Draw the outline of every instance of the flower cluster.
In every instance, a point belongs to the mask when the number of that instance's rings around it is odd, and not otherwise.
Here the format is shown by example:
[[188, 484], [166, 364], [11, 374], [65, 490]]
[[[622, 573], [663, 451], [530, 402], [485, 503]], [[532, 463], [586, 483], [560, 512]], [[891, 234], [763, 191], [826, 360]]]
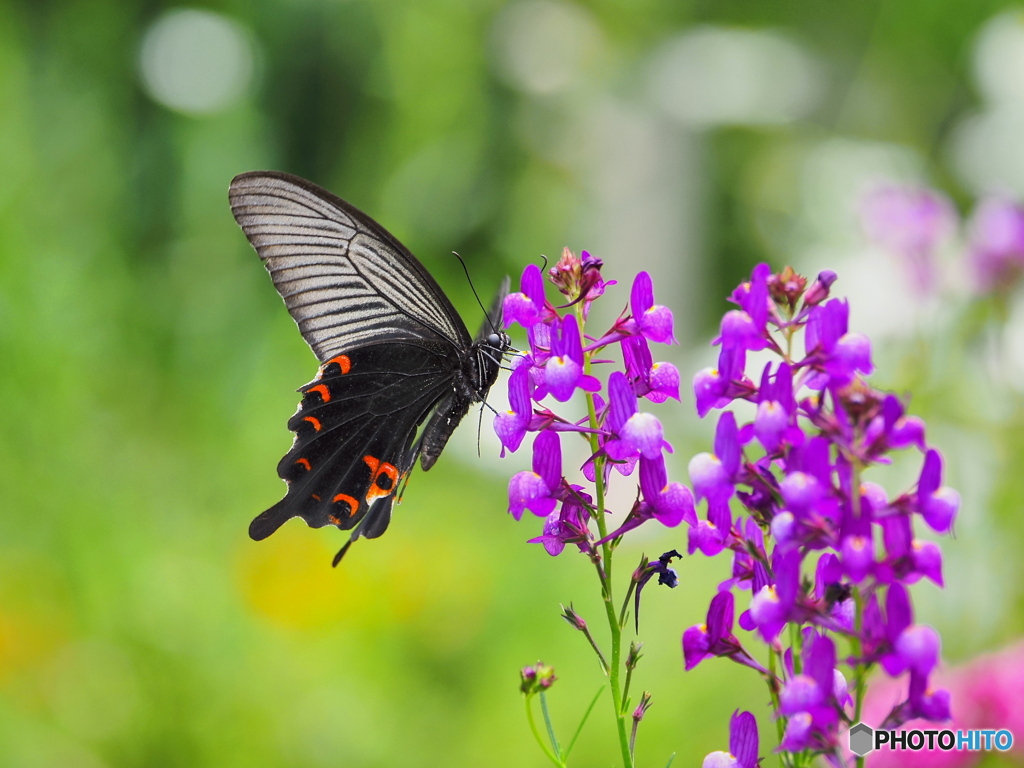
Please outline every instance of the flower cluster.
[[[862, 202], [861, 218], [864, 230], [869, 239], [902, 259], [911, 276], [913, 285], [923, 294], [931, 294], [940, 287], [941, 275], [937, 258], [938, 251], [961, 226], [956, 210], [946, 197], [937, 191], [922, 187], [885, 185], [869, 191]], [[1006, 196], [992, 196], [979, 201], [964, 228], [962, 256], [976, 292], [983, 295], [1006, 293], [1019, 283], [1024, 272], [1024, 206]]]
[[[555, 267], [549, 270], [549, 279], [569, 301], [557, 308], [547, 300], [541, 269], [531, 264], [522, 273], [519, 292], [508, 295], [503, 306], [505, 328], [516, 322], [527, 330], [530, 350], [515, 361], [508, 385], [510, 410], [496, 415], [493, 425], [505, 451], [518, 451], [527, 433], [534, 432], [532, 470], [516, 473], [509, 483], [509, 511], [518, 521], [526, 509], [545, 519], [542, 535], [530, 541], [542, 544], [550, 555], [559, 555], [569, 543], [597, 561], [597, 546], [653, 518], [672, 528], [685, 520], [696, 525], [693, 493], [681, 483], [669, 481], [663, 453], [672, 450], [658, 418], [640, 408], [641, 398], [656, 403], [679, 398], [680, 372], [670, 363], [653, 361], [648, 342], [673, 343], [673, 319], [670, 310], [655, 303], [651, 277], [640, 271], [632, 285], [629, 309], [599, 338], [583, 334], [591, 304], [615, 281], [603, 281], [600, 260], [583, 251], [579, 258], [567, 249]], [[624, 476], [638, 474], [640, 494], [619, 529], [608, 535], [603, 529], [605, 509], [598, 511], [594, 496], [582, 484], [570, 482], [563, 474], [561, 434], [570, 431], [588, 438], [592, 451], [579, 479], [593, 485], [599, 474], [605, 487], [612, 469]], [[578, 391], [591, 394], [591, 413], [568, 419], [539, 404], [548, 397], [565, 404]], [[603, 357], [614, 344], [622, 348], [622, 369], [611, 372], [605, 383], [590, 373], [591, 366], [610, 362]], [[598, 520], [598, 536], [590, 523]]]
[[[655, 303], [651, 276], [641, 271], [633, 281], [628, 308], [600, 335], [587, 334], [586, 325], [592, 304], [614, 283], [601, 277], [602, 262], [584, 251], [579, 258], [567, 249], [547, 276], [567, 301], [556, 307], [547, 300], [543, 272], [535, 265], [523, 271], [518, 292], [508, 295], [503, 306], [505, 328], [516, 323], [526, 328], [530, 349], [515, 361], [508, 385], [509, 409], [495, 416], [494, 427], [505, 451], [517, 452], [529, 432], [536, 435], [532, 445], [532, 469], [516, 473], [509, 482], [509, 513], [518, 521], [526, 510], [545, 519], [541, 535], [531, 539], [555, 557], [571, 545], [595, 566], [609, 632], [607, 654], [572, 604], [562, 610], [562, 617], [585, 636], [608, 680], [623, 767], [634, 766], [636, 731], [653, 701], [650, 692], [644, 690], [635, 706], [630, 697], [631, 676], [641, 656], [641, 643], [632, 642], [623, 660], [623, 636], [631, 606], [638, 622], [641, 592], [656, 575], [658, 583], [673, 588], [679, 583], [671, 562], [682, 556], [673, 549], [651, 562], [644, 556], [630, 578], [620, 605], [616, 605], [612, 561], [622, 535], [653, 518], [668, 527], [697, 524], [694, 495], [686, 486], [669, 480], [664, 454], [672, 451], [659, 419], [640, 406], [680, 398], [680, 376], [673, 364], [654, 361], [648, 343], [674, 343], [673, 316], [668, 308]], [[606, 495], [611, 477], [634, 477], [639, 492], [613, 532], [608, 530]], [[541, 694], [548, 741], [539, 734], [527, 696], [527, 719], [539, 746], [553, 764], [564, 767], [575, 738], [562, 750]], [[589, 455], [572, 481], [563, 472], [562, 440], [568, 432], [585, 441]], [[548, 398], [567, 403], [584, 401], [586, 411], [569, 417], [542, 404]], [[601, 378], [592, 373], [614, 365], [608, 356], [618, 347], [622, 363]], [[597, 698], [583, 716], [584, 723]]]
[[[956, 491], [942, 485], [942, 457], [926, 440], [925, 425], [896, 396], [873, 389], [866, 380], [873, 370], [870, 340], [848, 329], [849, 308], [846, 301], [828, 298], [836, 274], [826, 271], [810, 282], [788, 268], [775, 274], [763, 263], [730, 297], [738, 307], [724, 315], [715, 345], [720, 345], [719, 367], [702, 371], [693, 379], [697, 408], [701, 416], [744, 399], [755, 407], [752, 422], [740, 424], [732, 410], [723, 410], [717, 422], [713, 451], [695, 456], [688, 466], [695, 496], [706, 504], [706, 515], [689, 531], [689, 553], [732, 553], [732, 572], [710, 604], [706, 622], [686, 630], [681, 641], [687, 670], [713, 656], [724, 656], [755, 670], [767, 679], [783, 735], [779, 751], [824, 753], [833, 763], [842, 761], [838, 735], [860, 715], [865, 674], [877, 664], [891, 676], [909, 673], [909, 690], [878, 726], [895, 727], [913, 717], [937, 721], [949, 718], [949, 694], [931, 687], [931, 676], [939, 661], [939, 637], [933, 628], [915, 623], [907, 586], [926, 578], [942, 587], [942, 558], [936, 543], [915, 537], [923, 527], [941, 534], [950, 532], [960, 503]], [[914, 447], [923, 457], [916, 488], [894, 497], [862, 476], [872, 466], [889, 462], [892, 451]], [[765, 668], [734, 634], [734, 590], [748, 590], [752, 597], [737, 623], [767, 645], [771, 663]], [[855, 678], [852, 697], [846, 676], [838, 669], [837, 638], [852, 650], [845, 660]], [[751, 352], [772, 357], [753, 379], [745, 373]], [[732, 499], [748, 513], [734, 520]]]

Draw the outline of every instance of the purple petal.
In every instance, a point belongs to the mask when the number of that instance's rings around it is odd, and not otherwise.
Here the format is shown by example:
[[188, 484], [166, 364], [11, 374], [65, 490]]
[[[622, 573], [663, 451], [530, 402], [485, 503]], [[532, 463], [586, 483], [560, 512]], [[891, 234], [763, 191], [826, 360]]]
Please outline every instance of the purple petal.
[[657, 362], [650, 368], [650, 384], [652, 391], [646, 395], [652, 402], [661, 402], [670, 397], [680, 401], [680, 375], [678, 369], [670, 363], [664, 362]]
[[609, 410], [607, 425], [614, 433], [619, 433], [630, 417], [638, 411], [638, 401], [635, 392], [622, 372], [616, 371], [610, 375], [608, 382]]
[[745, 711], [741, 713], [737, 711], [733, 715], [730, 721], [730, 753], [736, 758], [739, 765], [743, 768], [755, 768], [757, 761], [759, 744], [756, 720], [753, 714]]
[[655, 503], [655, 518], [664, 525], [668, 527], [675, 527], [685, 520], [691, 527], [697, 525], [695, 506], [693, 495], [689, 488], [677, 482], [672, 482], [660, 493]]
[[569, 357], [557, 356], [552, 356], [548, 361], [545, 367], [545, 381], [553, 397], [560, 402], [566, 402], [571, 398], [582, 376], [583, 371], [581, 366]]
[[702, 453], [692, 457], [688, 467], [688, 472], [697, 499], [719, 499], [731, 497], [735, 490], [720, 460], [712, 454]]
[[824, 693], [817, 682], [807, 674], [799, 674], [794, 677], [784, 686], [779, 695], [780, 706], [779, 711], [781, 715], [790, 716], [800, 712], [806, 712], [824, 701]]
[[721, 460], [724, 469], [730, 478], [734, 476], [739, 468], [741, 457], [740, 439], [735, 417], [731, 411], [726, 411], [721, 416], [716, 427], [714, 446], [715, 455]]
[[789, 417], [781, 404], [775, 401], [763, 401], [758, 406], [754, 422], [754, 433], [768, 453], [774, 453], [781, 445], [782, 437], [788, 426]]
[[632, 415], [622, 427], [620, 431], [621, 438], [648, 459], [653, 459], [661, 455], [665, 443], [663, 428], [659, 420], [653, 414], [639, 412]]
[[949, 487], [942, 487], [923, 502], [922, 512], [926, 523], [936, 532], [945, 533], [949, 531], [960, 506], [960, 497], [957, 491]]
[[702, 419], [713, 407], [718, 407], [724, 388], [725, 383], [717, 369], [705, 368], [696, 374], [693, 381], [693, 387], [698, 415]]
[[543, 478], [536, 472], [522, 471], [513, 476], [509, 483], [509, 511], [516, 520], [520, 520], [524, 510], [528, 508], [536, 515], [546, 517], [555, 508], [556, 501], [550, 494], [548, 487]]
[[647, 339], [659, 343], [672, 344], [676, 343], [673, 332], [673, 316], [671, 310], [661, 305], [655, 305], [646, 311], [638, 321], [642, 333]]
[[922, 540], [913, 540], [911, 547], [911, 556], [915, 570], [941, 587], [944, 586], [942, 571], [942, 554], [939, 545], [933, 542]]
[[552, 431], [540, 432], [534, 443], [533, 464], [534, 472], [543, 479], [549, 492], [554, 490], [560, 483], [562, 478], [560, 440], [558, 434]]
[[493, 428], [504, 448], [514, 452], [519, 448], [526, 434], [526, 424], [520, 416], [513, 411], [507, 411], [495, 414]]
[[725, 349], [740, 349], [752, 351], [760, 350], [765, 348], [766, 342], [762, 335], [757, 328], [754, 321], [749, 314], [741, 310], [731, 310], [724, 315], [720, 325], [720, 334], [716, 341], [721, 343]]
[[843, 539], [841, 547], [843, 564], [851, 580], [855, 583], [860, 583], [870, 571], [874, 561], [874, 555], [871, 537], [859, 536], [848, 536]]
[[644, 313], [654, 305], [653, 285], [650, 275], [645, 271], [641, 271], [635, 276], [631, 291], [631, 309], [633, 317], [639, 322]]
[[940, 649], [940, 639], [938, 633], [931, 627], [924, 625], [914, 625], [904, 630], [896, 640], [895, 649], [907, 667], [923, 675], [929, 675], [938, 663]]
[[706, 625], [695, 625], [684, 631], [682, 638], [682, 646], [686, 671], [692, 669], [709, 656], [709, 638]]

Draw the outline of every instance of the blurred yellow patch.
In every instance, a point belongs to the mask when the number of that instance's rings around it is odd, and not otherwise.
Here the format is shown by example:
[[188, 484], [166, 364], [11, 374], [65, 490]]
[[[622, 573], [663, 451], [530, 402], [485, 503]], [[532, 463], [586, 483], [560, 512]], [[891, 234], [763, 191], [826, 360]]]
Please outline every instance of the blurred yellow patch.
[[379, 541], [359, 540], [336, 569], [330, 566], [334, 550], [325, 544], [344, 542], [329, 531], [312, 531], [298, 522], [291, 522], [264, 542], [242, 544], [237, 563], [239, 587], [247, 603], [258, 614], [279, 625], [303, 630], [324, 627], [357, 629], [383, 625], [413, 625], [425, 643], [447, 647], [462, 646], [477, 633], [490, 592], [488, 575], [479, 555], [464, 551], [440, 536], [426, 540], [403, 537], [400, 531], [388, 532], [387, 538]]

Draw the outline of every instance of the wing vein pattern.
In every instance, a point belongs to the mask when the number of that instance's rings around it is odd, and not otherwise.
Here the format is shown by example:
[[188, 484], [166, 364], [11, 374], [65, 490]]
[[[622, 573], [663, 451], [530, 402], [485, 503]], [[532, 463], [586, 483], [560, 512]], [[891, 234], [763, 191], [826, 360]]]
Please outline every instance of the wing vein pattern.
[[398, 241], [373, 220], [327, 192], [306, 181], [266, 172], [237, 176], [229, 193], [233, 213], [264, 263], [303, 336], [321, 362], [366, 344], [394, 340], [430, 340], [468, 348], [470, 341], [467, 329], [432, 277]]

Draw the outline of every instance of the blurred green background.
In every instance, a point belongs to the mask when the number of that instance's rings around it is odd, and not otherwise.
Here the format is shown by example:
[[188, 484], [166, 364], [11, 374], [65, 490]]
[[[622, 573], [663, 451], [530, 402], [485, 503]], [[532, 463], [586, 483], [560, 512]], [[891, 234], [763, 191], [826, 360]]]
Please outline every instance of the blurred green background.
[[[469, 418], [434, 471], [416, 475], [386, 537], [356, 545], [336, 571], [329, 561], [344, 537], [293, 522], [259, 545], [246, 538], [247, 522], [284, 493], [273, 467], [291, 442], [285, 424], [317, 366], [228, 210], [226, 188], [237, 172], [271, 167], [308, 177], [371, 213], [418, 254], [475, 328], [479, 316], [452, 249], [464, 255], [482, 294], [541, 255], [585, 247], [605, 259], [605, 276], [624, 282], [606, 303], [612, 315], [626, 302], [632, 273], [643, 267], [654, 273], [659, 300], [675, 311], [680, 347], [654, 353], [677, 363], [685, 381], [715, 358], [709, 342], [730, 290], [760, 260], [841, 274], [833, 293], [851, 297], [854, 326], [875, 339], [879, 386], [910, 393], [964, 498], [956, 541], [946, 543], [948, 589], [917, 588], [920, 617], [942, 630], [950, 664], [1008, 642], [1021, 630], [1020, 543], [1024, 313], [1010, 310], [1003, 334], [986, 333], [980, 305], [955, 290], [931, 303], [910, 296], [898, 264], [863, 244], [855, 204], [867, 185], [886, 178], [937, 183], [964, 209], [984, 190], [1024, 191], [1024, 18], [1016, 4], [980, 0], [672, 1], [249, 0], [190, 8], [139, 0], [0, 1], [0, 766], [541, 766], [522, 715], [517, 669], [540, 658], [557, 668], [553, 716], [569, 732], [601, 680], [584, 640], [558, 617], [558, 603], [571, 601], [596, 626], [600, 620], [591, 567], [572, 551], [554, 559], [526, 541], [541, 530], [536, 517], [516, 523], [505, 513], [507, 477], [528, 463], [528, 453], [500, 461], [485, 417], [483, 458], [476, 458], [475, 419]], [[749, 707], [767, 729], [767, 697], [758, 679], [723, 661], [683, 674], [679, 640], [684, 627], [701, 622], [715, 583], [728, 575], [729, 561], [697, 556], [680, 564], [681, 589], [648, 589], [641, 631], [647, 650], [634, 687], [655, 693], [638, 742], [638, 764], [690, 766], [727, 743], [728, 715]], [[686, 392], [682, 403], [656, 407], [676, 448], [671, 471], [682, 480], [689, 457], [709, 446], [712, 425], [699, 422]], [[608, 765], [614, 758], [607, 701], [601, 701], [576, 750], [577, 765]], [[646, 554], [685, 548], [685, 532], [651, 525], [618, 558], [621, 578]], [[895, 494], [914, 479], [914, 457], [878, 475]]]

